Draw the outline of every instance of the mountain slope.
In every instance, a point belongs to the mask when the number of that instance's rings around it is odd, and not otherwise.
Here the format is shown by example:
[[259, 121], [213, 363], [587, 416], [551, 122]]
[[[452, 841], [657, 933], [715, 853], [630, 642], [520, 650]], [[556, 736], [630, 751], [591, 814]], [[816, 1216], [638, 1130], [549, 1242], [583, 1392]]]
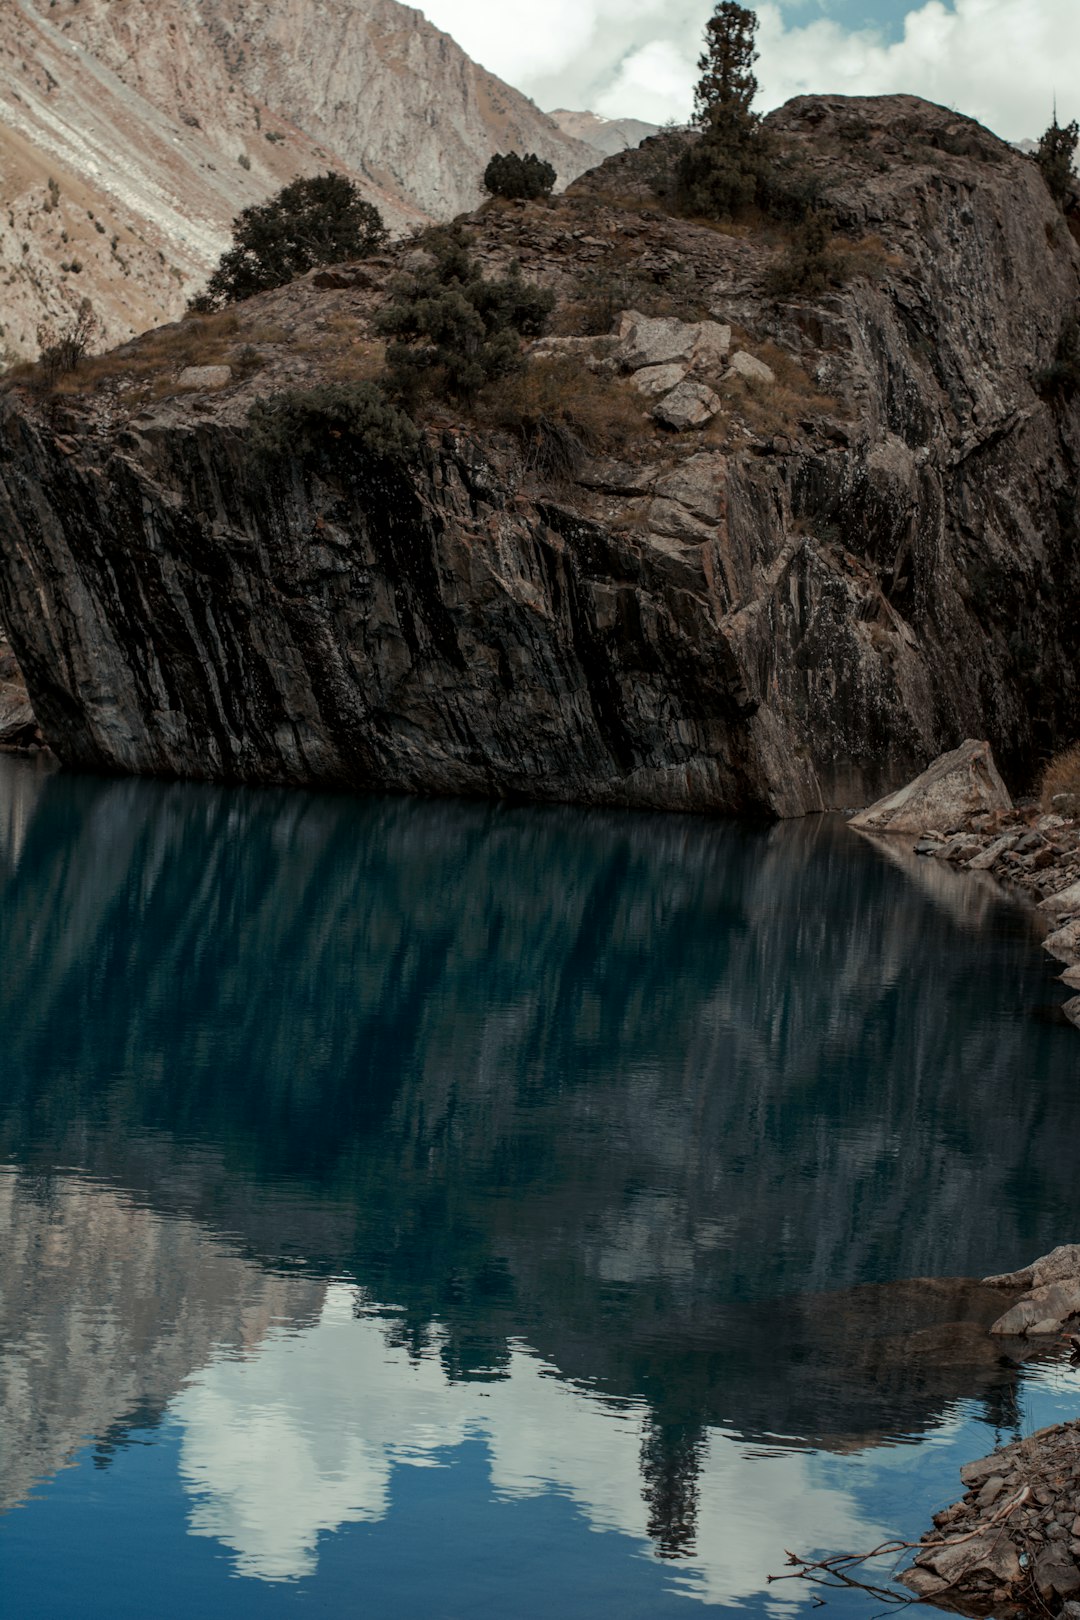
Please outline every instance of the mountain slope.
[[36, 353], [35, 329], [42, 318], [61, 318], [89, 294], [112, 341], [177, 314], [225, 245], [234, 214], [294, 176], [333, 167], [354, 176], [394, 228], [455, 214], [480, 199], [479, 177], [490, 153], [513, 146], [538, 151], [567, 180], [590, 165], [595, 150], [563, 133], [526, 98], [478, 66], [418, 12], [389, 0], [164, 0], [10, 0], [0, 12], [0, 206], [8, 212], [8, 229], [0, 239], [0, 342], [12, 357]]
[[563, 133], [573, 139], [583, 141], [604, 156], [611, 156], [625, 149], [638, 146], [644, 139], [659, 133], [659, 126], [631, 118], [609, 119], [588, 111], [579, 111], [560, 108], [552, 110], [550, 116]]

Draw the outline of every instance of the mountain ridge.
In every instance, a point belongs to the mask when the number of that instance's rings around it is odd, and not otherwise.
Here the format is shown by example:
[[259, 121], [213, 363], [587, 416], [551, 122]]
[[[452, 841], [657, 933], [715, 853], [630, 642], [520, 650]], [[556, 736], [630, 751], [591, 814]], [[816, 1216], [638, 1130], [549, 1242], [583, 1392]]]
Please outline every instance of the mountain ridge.
[[397, 232], [476, 206], [487, 156], [509, 146], [538, 151], [566, 182], [595, 161], [595, 149], [565, 133], [523, 95], [474, 63], [420, 12], [391, 0], [284, 0], [162, 0], [152, 10], [136, 0], [12, 0], [0, 15], [0, 215], [9, 221], [0, 243], [1, 358], [33, 357], [41, 322], [62, 322], [89, 295], [110, 344], [178, 315], [229, 241], [230, 222], [242, 208], [271, 194], [294, 176], [334, 168], [351, 176]]

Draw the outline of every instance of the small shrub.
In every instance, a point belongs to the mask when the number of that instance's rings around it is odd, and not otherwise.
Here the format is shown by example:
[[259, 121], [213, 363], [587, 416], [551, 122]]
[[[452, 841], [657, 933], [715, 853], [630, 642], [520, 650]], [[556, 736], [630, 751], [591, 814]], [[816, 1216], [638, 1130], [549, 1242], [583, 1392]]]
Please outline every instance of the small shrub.
[[1053, 758], [1047, 766], [1041, 780], [1039, 794], [1041, 808], [1046, 813], [1054, 813], [1072, 817], [1080, 816], [1080, 744], [1075, 744]]
[[39, 347], [38, 376], [46, 388], [51, 388], [64, 376], [75, 371], [88, 356], [93, 343], [101, 338], [102, 330], [89, 298], [83, 298], [73, 319], [59, 331], [44, 323], [36, 329]]
[[534, 199], [549, 195], [556, 181], [556, 172], [552, 165], [533, 153], [520, 156], [515, 150], [507, 154], [495, 154], [488, 163], [483, 176], [483, 186], [491, 195], [508, 199]]
[[1075, 121], [1063, 127], [1059, 126], [1055, 111], [1052, 122], [1040, 139], [1035, 160], [1051, 195], [1059, 207], [1064, 207], [1074, 183], [1073, 164], [1080, 135], [1080, 126]]
[[676, 265], [659, 280], [654, 273], [644, 272], [632, 263], [616, 263], [586, 271], [578, 281], [578, 299], [559, 310], [558, 327], [568, 335], [603, 336], [609, 334], [622, 311], [632, 309], [649, 317], [672, 316], [686, 320], [698, 320], [708, 315], [708, 304], [702, 299], [694, 273], [684, 265]]
[[426, 232], [421, 242], [435, 260], [430, 268], [398, 279], [391, 288], [392, 300], [379, 314], [378, 330], [390, 340], [386, 356], [392, 387], [406, 406], [415, 407], [425, 395], [437, 394], [467, 402], [488, 382], [511, 373], [521, 365], [520, 337], [540, 335], [554, 304], [554, 294], [526, 282], [515, 263], [504, 278], [486, 280], [469, 257], [470, 237], [459, 226]]
[[485, 423], [512, 432], [521, 442], [528, 468], [542, 477], [557, 481], [574, 476], [585, 456], [625, 450], [641, 442], [650, 433], [641, 397], [629, 383], [596, 375], [575, 358], [534, 359], [520, 371], [484, 391], [478, 401], [478, 414]]
[[290, 390], [269, 399], [258, 399], [249, 410], [250, 444], [259, 457], [310, 456], [326, 450], [330, 439], [346, 438], [377, 460], [400, 461], [408, 459], [419, 445], [420, 433], [408, 416], [395, 406], [377, 385], [367, 381], [321, 385], [307, 390]]
[[265, 359], [257, 348], [249, 343], [245, 343], [229, 359], [234, 379], [240, 381], [245, 380], [260, 371], [265, 366]]
[[795, 231], [783, 256], [769, 271], [766, 278], [767, 290], [774, 295], [810, 295], [822, 292], [828, 287], [842, 283], [844, 266], [842, 257], [834, 248], [832, 219], [823, 213], [813, 213]]
[[265, 290], [281, 286], [318, 265], [368, 257], [384, 245], [389, 236], [378, 210], [363, 198], [354, 182], [331, 171], [323, 176], [297, 178], [266, 202], [245, 208], [233, 222], [233, 242], [210, 277], [204, 292], [192, 299], [189, 308], [200, 313], [211, 312]]

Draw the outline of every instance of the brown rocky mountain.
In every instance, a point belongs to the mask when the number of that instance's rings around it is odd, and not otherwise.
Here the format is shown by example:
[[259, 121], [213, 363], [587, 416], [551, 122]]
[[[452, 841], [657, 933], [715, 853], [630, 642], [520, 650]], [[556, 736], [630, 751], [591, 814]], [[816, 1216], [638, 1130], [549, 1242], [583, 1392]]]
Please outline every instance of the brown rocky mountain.
[[7, 225], [0, 237], [0, 356], [33, 356], [41, 319], [61, 320], [89, 295], [112, 343], [178, 314], [228, 240], [230, 221], [241, 208], [270, 194], [294, 175], [334, 168], [354, 176], [394, 228], [453, 215], [480, 200], [479, 176], [490, 153], [513, 147], [538, 151], [568, 180], [593, 162], [595, 149], [564, 133], [526, 98], [478, 66], [416, 10], [385, 0], [155, 0], [12, 0], [0, 10], [0, 205]]
[[1033, 163], [970, 121], [912, 98], [799, 98], [771, 126], [826, 188], [837, 223], [831, 272], [809, 282], [789, 238], [717, 229], [663, 212], [648, 189], [676, 136], [616, 156], [551, 202], [483, 209], [469, 219], [481, 265], [496, 273], [515, 261], [556, 293], [555, 337], [539, 341], [523, 379], [504, 381], [469, 410], [430, 403], [413, 459], [389, 464], [331, 421], [316, 448], [263, 461], [250, 439], [251, 406], [321, 382], [371, 378], [381, 363], [373, 321], [403, 260], [425, 257], [403, 247], [353, 274], [312, 276], [211, 321], [160, 333], [69, 380], [56, 398], [9, 390], [0, 443], [0, 609], [45, 734], [71, 765], [183, 776], [789, 814], [870, 802], [967, 736], [986, 737], [1013, 788], [1075, 727], [1080, 589], [1076, 523], [1080, 395], [1045, 380], [1078, 303], [1080, 251]]

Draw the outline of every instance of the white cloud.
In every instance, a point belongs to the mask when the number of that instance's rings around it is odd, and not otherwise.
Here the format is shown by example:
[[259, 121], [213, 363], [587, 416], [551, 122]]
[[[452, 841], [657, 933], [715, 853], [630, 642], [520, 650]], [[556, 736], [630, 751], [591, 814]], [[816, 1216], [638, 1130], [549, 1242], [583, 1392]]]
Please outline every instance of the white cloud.
[[[902, 37], [890, 42], [874, 30], [848, 31], [827, 17], [790, 27], [774, 0], [759, 5], [761, 106], [772, 107], [801, 92], [876, 94], [905, 91], [950, 105], [979, 119], [1009, 140], [1038, 134], [1047, 126], [1055, 88], [1063, 121], [1080, 114], [1080, 35], [1076, 0], [927, 0], [907, 13]], [[704, 23], [713, 9], [707, 0], [556, 0], [540, 10], [499, 0], [426, 0], [425, 11], [476, 59], [547, 106], [588, 106], [609, 116], [685, 119], [689, 114]]]
[[[573, 1501], [593, 1531], [622, 1533], [646, 1553], [650, 1550], [639, 1469], [645, 1410], [639, 1403], [612, 1404], [559, 1378], [524, 1344], [513, 1348], [505, 1376], [496, 1381], [450, 1383], [433, 1351], [416, 1360], [388, 1344], [379, 1320], [353, 1314], [354, 1288], [333, 1284], [318, 1323], [297, 1330], [273, 1329], [251, 1355], [219, 1358], [193, 1377], [169, 1409], [182, 1428], [180, 1475], [190, 1500], [190, 1530], [228, 1546], [238, 1573], [270, 1582], [303, 1578], [316, 1570], [319, 1537], [347, 1523], [372, 1522], [393, 1515], [393, 1473], [404, 1466], [453, 1467], [453, 1450], [471, 1436], [485, 1441], [493, 1496], [521, 1500], [556, 1492]], [[766, 1575], [784, 1566], [784, 1548], [872, 1546], [887, 1532], [865, 1516], [852, 1494], [828, 1477], [836, 1470], [805, 1451], [748, 1456], [746, 1448], [719, 1431], [711, 1431], [699, 1481], [699, 1534], [695, 1552], [671, 1571], [671, 1579], [690, 1597], [730, 1605], [767, 1591]], [[766, 1607], [779, 1620], [798, 1609], [797, 1595], [773, 1590]]]

